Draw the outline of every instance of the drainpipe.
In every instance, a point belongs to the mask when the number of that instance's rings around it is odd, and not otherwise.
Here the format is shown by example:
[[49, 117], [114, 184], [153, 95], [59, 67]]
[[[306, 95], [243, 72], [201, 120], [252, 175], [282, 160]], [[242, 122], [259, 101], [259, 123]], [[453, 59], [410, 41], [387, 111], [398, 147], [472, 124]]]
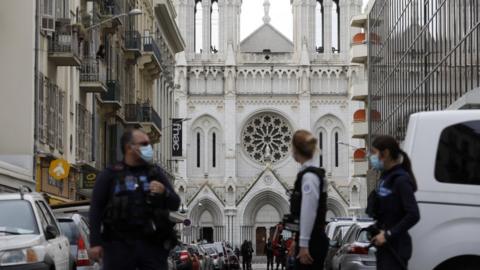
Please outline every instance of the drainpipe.
[[[38, 75], [38, 62], [39, 40], [39, 0], [35, 0], [35, 30], [34, 53], [34, 121], [37, 121], [37, 105], [38, 107], [37, 100], [37, 91], [39, 87], [37, 75]], [[37, 149], [36, 140], [38, 137], [37, 130], [34, 123], [34, 137], [33, 144], [34, 148], [33, 153], [33, 168], [32, 166], [33, 177], [36, 187], [36, 191], [41, 191], [37, 188], [39, 185], [38, 180], [36, 176], [37, 175], [36, 170], [36, 165]]]

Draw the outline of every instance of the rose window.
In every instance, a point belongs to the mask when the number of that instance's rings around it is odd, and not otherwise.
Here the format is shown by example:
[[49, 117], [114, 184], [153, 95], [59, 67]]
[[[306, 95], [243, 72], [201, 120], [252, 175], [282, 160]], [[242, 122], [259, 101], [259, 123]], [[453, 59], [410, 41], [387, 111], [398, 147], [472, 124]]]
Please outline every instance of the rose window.
[[269, 156], [273, 164], [284, 159], [289, 155], [290, 145], [292, 137], [292, 129], [286, 119], [279, 115], [271, 113], [262, 113], [251, 118], [246, 124], [242, 132], [243, 144], [243, 149], [250, 158], [262, 164], [265, 164], [268, 158]]

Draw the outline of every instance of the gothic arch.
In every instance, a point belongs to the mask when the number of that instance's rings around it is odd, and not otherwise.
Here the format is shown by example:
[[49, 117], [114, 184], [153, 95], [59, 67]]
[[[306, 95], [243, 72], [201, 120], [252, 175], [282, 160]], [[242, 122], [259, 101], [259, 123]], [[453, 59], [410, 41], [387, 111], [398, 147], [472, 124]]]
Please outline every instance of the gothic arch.
[[328, 214], [333, 214], [334, 217], [344, 217], [348, 215], [348, 213], [346, 209], [342, 203], [335, 198], [331, 197], [330, 196], [327, 200], [327, 219], [329, 218]]
[[218, 205], [211, 199], [207, 197], [203, 197], [203, 198], [196, 200], [196, 201], [191, 210], [189, 214], [192, 224], [199, 224], [200, 220], [201, 217], [204, 212], [207, 211], [212, 215], [213, 221], [213, 225], [216, 226], [222, 226], [223, 224], [223, 214], [219, 205]]
[[[323, 141], [324, 149], [322, 149], [322, 156], [324, 157], [323, 166], [327, 171], [329, 173], [333, 173], [333, 176], [340, 175], [348, 175], [348, 152], [345, 145], [341, 144], [347, 137], [347, 131], [341, 119], [333, 114], [326, 114], [317, 120], [314, 126], [315, 135], [318, 136], [321, 132], [324, 134]], [[335, 134], [339, 134], [337, 139]]]
[[[289, 212], [289, 204], [286, 199], [279, 194], [271, 190], [263, 190], [255, 195], [251, 200], [249, 200], [243, 212], [243, 225], [253, 226], [255, 223], [258, 211], [265, 205], [270, 205], [274, 207], [277, 211], [281, 217]], [[281, 220], [276, 221], [280, 222]]]

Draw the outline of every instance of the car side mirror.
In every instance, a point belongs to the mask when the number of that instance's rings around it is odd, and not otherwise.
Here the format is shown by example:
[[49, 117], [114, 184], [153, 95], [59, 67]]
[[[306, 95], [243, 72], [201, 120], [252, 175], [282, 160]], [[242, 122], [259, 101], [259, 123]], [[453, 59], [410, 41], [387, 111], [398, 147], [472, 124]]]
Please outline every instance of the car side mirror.
[[57, 228], [56, 227], [52, 225], [48, 225], [45, 230], [45, 234], [46, 240], [48, 240], [56, 238], [59, 234], [59, 232]]

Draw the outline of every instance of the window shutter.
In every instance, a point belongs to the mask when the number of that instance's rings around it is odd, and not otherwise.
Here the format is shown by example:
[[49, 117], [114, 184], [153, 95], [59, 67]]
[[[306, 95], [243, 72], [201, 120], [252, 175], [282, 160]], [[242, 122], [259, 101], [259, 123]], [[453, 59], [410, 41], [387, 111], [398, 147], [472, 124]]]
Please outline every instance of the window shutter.
[[41, 0], [41, 30], [49, 32], [54, 32], [55, 30], [55, 1], [53, 0]]

